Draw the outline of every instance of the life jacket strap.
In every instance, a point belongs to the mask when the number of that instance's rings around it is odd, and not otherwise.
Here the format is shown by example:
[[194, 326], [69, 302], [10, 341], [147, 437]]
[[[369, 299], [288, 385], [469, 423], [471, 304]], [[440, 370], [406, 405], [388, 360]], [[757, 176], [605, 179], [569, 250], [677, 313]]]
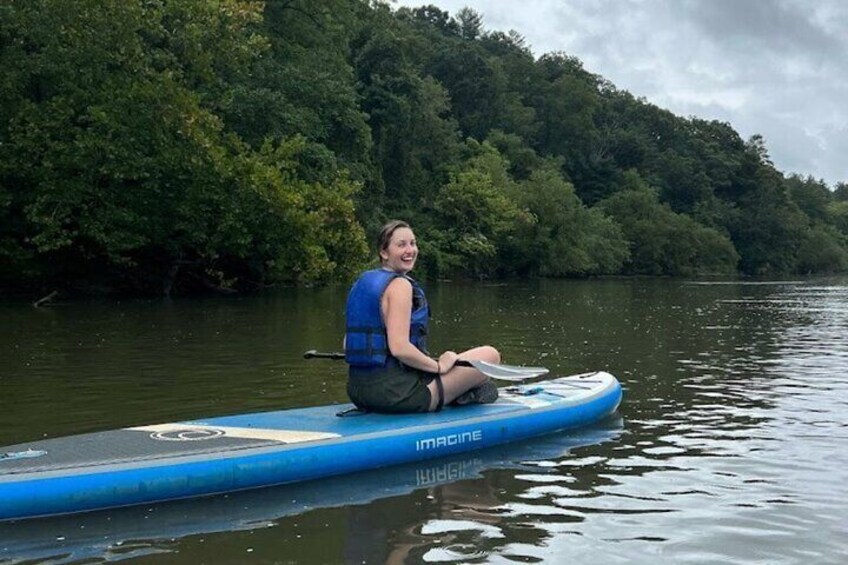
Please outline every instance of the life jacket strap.
[[444, 388], [440, 374], [436, 374], [435, 378], [436, 386], [438, 393], [438, 400], [435, 412], [439, 412], [443, 409], [444, 403]]

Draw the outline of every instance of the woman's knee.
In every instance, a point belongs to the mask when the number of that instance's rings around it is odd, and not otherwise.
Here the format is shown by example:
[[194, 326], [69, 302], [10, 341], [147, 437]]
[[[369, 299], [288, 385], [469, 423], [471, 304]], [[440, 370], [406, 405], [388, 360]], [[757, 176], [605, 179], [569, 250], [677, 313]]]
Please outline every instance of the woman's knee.
[[471, 359], [484, 361], [497, 364], [501, 362], [501, 357], [499, 351], [493, 347], [488, 345], [484, 345], [465, 351], [460, 354], [460, 359]]
[[483, 359], [488, 362], [497, 364], [501, 362], [501, 357], [499, 352], [496, 348], [487, 345], [480, 348]]

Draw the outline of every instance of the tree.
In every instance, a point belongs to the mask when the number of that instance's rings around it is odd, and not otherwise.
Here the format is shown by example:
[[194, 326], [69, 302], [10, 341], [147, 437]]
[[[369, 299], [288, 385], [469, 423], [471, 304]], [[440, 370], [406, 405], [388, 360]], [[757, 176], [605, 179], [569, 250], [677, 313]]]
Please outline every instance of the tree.
[[409, 19], [412, 23], [421, 25], [427, 28], [434, 29], [440, 33], [449, 36], [454, 36], [459, 34], [460, 30], [458, 23], [450, 15], [447, 11], [444, 11], [433, 5], [426, 5], [411, 10], [407, 9], [403, 9], [399, 10], [398, 15], [400, 18]]
[[834, 196], [836, 200], [843, 201], [848, 201], [848, 183], [841, 182], [838, 183], [834, 191]]
[[559, 277], [617, 273], [629, 255], [626, 241], [618, 225], [598, 209], [587, 209], [577, 196], [572, 185], [564, 180], [558, 170], [556, 163], [550, 163], [533, 171], [529, 178], [518, 186], [517, 201], [531, 214], [535, 221], [526, 229], [522, 237], [522, 248], [525, 252], [518, 256], [523, 262], [516, 261], [518, 271], [527, 271], [544, 276]]
[[801, 273], [807, 274], [816, 273], [833, 273], [844, 272], [848, 267], [848, 236], [838, 232], [833, 226], [817, 225], [808, 230], [802, 240], [799, 249], [796, 270]]
[[456, 118], [461, 131], [464, 135], [480, 140], [485, 138], [496, 122], [496, 118], [501, 112], [506, 85], [505, 77], [498, 65], [493, 63], [480, 48], [474, 44], [458, 43], [446, 43], [444, 48], [438, 51], [431, 63], [426, 66], [425, 72], [429, 73], [445, 87], [450, 97], [452, 112]]
[[[326, 253], [314, 211], [320, 199], [305, 193], [303, 184], [293, 174], [286, 174], [227, 131], [215, 111], [230, 79], [267, 45], [253, 33], [261, 14], [259, 5], [227, 0], [217, 2], [147, 3], [39, 0], [5, 7], [3, 75], [20, 81], [20, 85], [2, 87], [5, 120], [0, 138], [5, 150], [0, 158], [0, 194], [6, 194], [6, 214], [15, 219], [1, 228], [3, 260], [13, 262], [20, 277], [10, 284], [101, 284], [125, 290], [166, 293], [204, 287], [250, 287], [280, 280], [311, 280], [340, 275], [335, 264], [350, 264]], [[342, 201], [324, 200], [322, 206], [334, 205], [339, 218], [349, 215]], [[341, 181], [333, 188], [348, 196], [354, 190]], [[361, 234], [351, 231], [355, 257]]]
[[839, 231], [844, 236], [848, 236], [848, 200], [840, 200], [831, 203], [828, 208], [828, 214], [833, 223], [833, 227]]
[[830, 216], [828, 206], [835, 198], [823, 181], [817, 181], [811, 177], [804, 179], [797, 175], [790, 175], [785, 182], [792, 200], [812, 221], [829, 222]]
[[360, 107], [354, 70], [349, 59], [349, 45], [360, 29], [360, 15], [356, 4], [340, 0], [324, 0], [318, 2], [291, 0], [284, 2], [267, 2], [260, 27], [268, 46], [245, 65], [243, 78], [229, 88], [220, 105], [219, 112], [226, 126], [257, 149], [269, 138], [278, 141], [297, 135], [328, 148], [340, 164], [352, 172], [358, 180], [368, 180], [373, 173], [370, 161], [371, 138], [366, 115]]
[[456, 19], [459, 22], [460, 34], [463, 39], [469, 40], [473, 40], [477, 39], [481, 36], [483, 28], [483, 18], [480, 13], [468, 7], [464, 7], [457, 12]]
[[730, 240], [716, 230], [700, 225], [686, 215], [674, 213], [668, 205], [660, 204], [657, 192], [646, 185], [634, 172], [627, 175], [630, 188], [605, 199], [598, 206], [618, 222], [626, 238], [630, 243], [630, 258], [625, 267], [626, 271], [635, 274], [686, 276], [702, 274], [729, 274], [734, 272], [739, 256]]
[[773, 163], [768, 152], [764, 138], [761, 134], [755, 134], [749, 138], [746, 144], [747, 151], [755, 155], [760, 164], [768, 166], [773, 166]]
[[536, 82], [532, 84], [533, 93], [528, 96], [529, 103], [534, 110], [539, 122], [538, 130], [532, 142], [533, 148], [541, 155], [562, 157], [563, 173], [574, 185], [581, 199], [591, 202], [592, 192], [596, 189], [593, 166], [595, 159], [594, 150], [598, 141], [598, 133], [594, 120], [600, 101], [597, 89], [597, 77], [585, 71], [579, 61], [562, 53], [551, 53], [541, 57], [537, 63], [538, 71]]
[[377, 177], [360, 200], [360, 208], [369, 215], [362, 219], [369, 231], [376, 231], [384, 215], [407, 215], [407, 211], [419, 209], [423, 200], [432, 200], [441, 184], [447, 179], [446, 166], [458, 160], [459, 138], [456, 121], [451, 117], [449, 97], [444, 88], [431, 77], [421, 77], [412, 54], [415, 45], [400, 33], [378, 27], [372, 30], [354, 52], [354, 58], [363, 110], [368, 114], [373, 142], [372, 160], [377, 168]]
[[534, 150], [518, 135], [507, 133], [501, 130], [493, 130], [489, 135], [486, 141], [498, 150], [508, 163], [508, 173], [517, 180], [526, 180], [534, 170], [541, 167], [545, 164], [545, 160], [538, 156]]
[[440, 190], [433, 204], [438, 220], [439, 231], [431, 235], [442, 252], [442, 264], [446, 266], [448, 271], [462, 271], [477, 277], [491, 276], [497, 272], [500, 265], [499, 256], [514, 244], [514, 238], [519, 225], [530, 220], [526, 213], [522, 212], [510, 197], [512, 181], [507, 172], [507, 164], [491, 145], [470, 142], [469, 151], [474, 153]]

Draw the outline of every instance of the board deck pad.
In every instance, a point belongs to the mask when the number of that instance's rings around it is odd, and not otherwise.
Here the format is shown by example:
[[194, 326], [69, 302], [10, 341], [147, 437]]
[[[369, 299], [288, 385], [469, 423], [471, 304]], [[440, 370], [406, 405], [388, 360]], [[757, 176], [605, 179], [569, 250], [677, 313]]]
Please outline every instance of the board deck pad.
[[[180, 456], [189, 456], [227, 452], [294, 443], [311, 442], [382, 430], [428, 420], [444, 422], [467, 415], [460, 411], [449, 409], [437, 414], [384, 415], [380, 414], [340, 417], [335, 414], [344, 409], [345, 405], [298, 409], [218, 418], [202, 421], [192, 421], [132, 427], [116, 430], [72, 436], [76, 441], [68, 442], [68, 438], [49, 439], [9, 447], [5, 453], [22, 454], [29, 452], [43, 454], [32, 456], [19, 455], [0, 459], [0, 475], [18, 473], [62, 470], [101, 464], [109, 465]], [[490, 405], [489, 412], [507, 412], [520, 406], [535, 407], [548, 406], [550, 402], [535, 395], [523, 395], [506, 391], [500, 394], [504, 402], [502, 406]], [[294, 430], [285, 428], [298, 425], [309, 429]]]
[[[0, 460], [0, 468], [3, 474], [27, 473], [79, 468], [96, 464], [109, 465], [144, 460], [164, 458], [181, 455], [195, 455], [267, 446], [277, 443], [267, 439], [250, 439], [222, 436], [216, 437], [214, 442], [190, 441], [178, 442], [152, 440], [151, 433], [142, 430], [123, 429], [75, 436], [73, 443], [61, 438], [36, 442], [28, 448], [38, 452], [43, 452], [43, 456], [15, 457], [8, 460]], [[17, 446], [12, 446], [11, 453], [22, 453], [15, 450]]]

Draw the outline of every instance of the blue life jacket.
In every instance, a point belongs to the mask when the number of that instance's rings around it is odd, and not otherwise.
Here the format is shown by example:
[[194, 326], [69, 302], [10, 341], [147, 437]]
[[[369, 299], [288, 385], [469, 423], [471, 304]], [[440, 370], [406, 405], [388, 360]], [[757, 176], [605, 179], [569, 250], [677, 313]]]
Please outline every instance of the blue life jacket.
[[391, 356], [388, 346], [386, 329], [381, 312], [381, 299], [390, 282], [398, 277], [403, 277], [411, 282], [413, 291], [413, 303], [412, 307], [409, 339], [412, 344], [423, 352], [427, 352], [426, 341], [430, 311], [423, 290], [419, 284], [410, 277], [382, 269], [375, 269], [363, 273], [350, 290], [347, 301], [346, 314], [345, 359], [350, 365], [360, 367], [383, 367]]

